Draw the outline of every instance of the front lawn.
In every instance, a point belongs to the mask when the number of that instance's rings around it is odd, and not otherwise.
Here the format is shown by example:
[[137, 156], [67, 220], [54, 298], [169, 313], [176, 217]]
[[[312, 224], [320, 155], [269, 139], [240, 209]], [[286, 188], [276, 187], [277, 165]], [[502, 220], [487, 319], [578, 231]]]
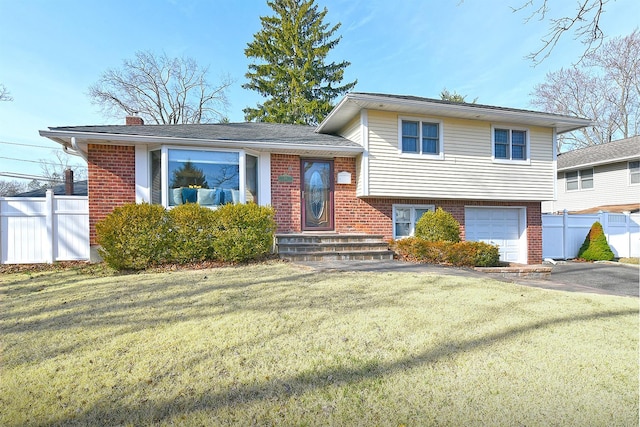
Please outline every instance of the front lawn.
[[275, 262], [241, 267], [117, 275], [96, 268], [4, 274], [0, 277], [0, 336], [1, 342], [0, 425], [366, 425], [389, 426], [437, 425], [618, 426], [638, 425], [638, 299], [542, 290], [483, 279], [408, 273], [318, 273], [299, 267]]

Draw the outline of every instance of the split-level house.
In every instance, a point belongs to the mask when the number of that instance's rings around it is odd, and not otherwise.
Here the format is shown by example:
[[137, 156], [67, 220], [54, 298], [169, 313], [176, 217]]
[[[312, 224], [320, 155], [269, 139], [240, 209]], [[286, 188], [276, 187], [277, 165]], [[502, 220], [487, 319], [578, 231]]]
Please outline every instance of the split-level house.
[[566, 210], [572, 213], [595, 213], [599, 211], [614, 212], [637, 212], [640, 208], [640, 136], [635, 136], [606, 143], [569, 151], [558, 155], [557, 166], [557, 195], [556, 200], [543, 202], [543, 212], [561, 212]]
[[157, 203], [167, 207], [193, 202], [214, 208], [220, 204], [253, 202], [274, 207], [278, 234], [369, 234], [383, 236], [387, 241], [413, 235], [416, 222], [424, 212], [440, 207], [452, 214], [460, 222], [462, 239], [498, 244], [503, 261], [538, 264], [542, 257], [541, 201], [554, 199], [556, 172], [556, 135], [590, 125], [587, 119], [510, 108], [451, 102], [417, 97], [367, 93], [348, 93], [317, 127], [262, 123], [163, 125], [144, 125], [139, 117], [127, 117], [127, 125], [53, 127], [39, 134], [62, 144], [67, 151], [80, 155], [87, 160], [91, 244], [96, 245], [95, 224], [117, 206], [131, 202]]

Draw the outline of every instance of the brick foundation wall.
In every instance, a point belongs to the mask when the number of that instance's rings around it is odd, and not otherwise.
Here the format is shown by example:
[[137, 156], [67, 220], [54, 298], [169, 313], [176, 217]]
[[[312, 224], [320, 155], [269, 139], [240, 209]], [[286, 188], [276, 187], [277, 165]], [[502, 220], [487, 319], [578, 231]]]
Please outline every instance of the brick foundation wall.
[[[335, 184], [334, 197], [334, 207], [335, 231], [339, 233], [358, 232], [381, 235], [390, 240], [393, 236], [392, 208], [394, 204], [421, 204], [434, 205], [450, 212], [461, 225], [461, 239], [465, 238], [465, 206], [480, 206], [505, 207], [512, 206], [525, 207], [527, 214], [528, 264], [536, 264], [542, 262], [542, 237], [541, 202], [452, 200], [422, 199], [358, 198], [356, 194], [356, 166], [354, 158], [334, 158], [334, 180], [337, 181], [337, 173], [345, 171], [351, 173], [352, 179], [351, 184]], [[300, 192], [300, 157], [293, 155], [275, 155], [271, 156], [272, 178], [272, 204], [275, 209], [279, 233], [301, 231]], [[282, 182], [277, 179], [284, 174], [293, 177], [293, 182]]]
[[95, 224], [109, 214], [115, 207], [135, 202], [135, 156], [134, 147], [128, 146], [96, 145], [88, 144], [88, 189], [90, 236], [90, 245], [97, 245], [96, 239]]

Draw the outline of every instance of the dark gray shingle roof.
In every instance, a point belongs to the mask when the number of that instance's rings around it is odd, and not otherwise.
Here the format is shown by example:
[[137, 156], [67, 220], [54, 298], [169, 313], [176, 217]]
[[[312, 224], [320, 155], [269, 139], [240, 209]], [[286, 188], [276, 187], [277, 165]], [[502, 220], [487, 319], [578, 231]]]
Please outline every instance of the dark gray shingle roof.
[[302, 144], [347, 147], [359, 147], [357, 144], [342, 137], [335, 135], [315, 133], [315, 127], [301, 125], [245, 122], [245, 123], [205, 124], [157, 125], [142, 125], [134, 126], [118, 125], [51, 127], [53, 131], [124, 135], [144, 136], [164, 138], [180, 138], [194, 140], [208, 140], [227, 141]]
[[424, 102], [447, 105], [462, 105], [470, 107], [494, 110], [499, 111], [505, 111], [523, 113], [528, 113], [536, 115], [552, 116], [556, 116], [559, 118], [573, 117], [565, 115], [524, 109], [520, 109], [473, 103], [459, 102], [415, 96], [374, 93], [354, 92], [354, 94], [369, 95], [394, 99]]
[[623, 161], [635, 158], [640, 158], [640, 136], [635, 136], [629, 138], [618, 140], [603, 144], [592, 146], [571, 151], [564, 153], [558, 154], [558, 170], [565, 170], [585, 166], [589, 166], [609, 163], [613, 161]]
[[[83, 180], [81, 181], [74, 181], [74, 187], [73, 196], [88, 196], [87, 186], [88, 180]], [[12, 197], [45, 197], [47, 189], [38, 189], [30, 191], [17, 194]], [[53, 187], [54, 195], [65, 195], [65, 184], [60, 184]]]

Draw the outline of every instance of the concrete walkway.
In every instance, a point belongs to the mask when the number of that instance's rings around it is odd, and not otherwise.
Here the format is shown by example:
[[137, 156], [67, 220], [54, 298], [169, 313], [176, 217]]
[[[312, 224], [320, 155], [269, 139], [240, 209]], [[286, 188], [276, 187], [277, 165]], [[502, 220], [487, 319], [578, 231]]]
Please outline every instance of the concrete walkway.
[[327, 271], [401, 272], [423, 273], [469, 277], [488, 278], [510, 283], [547, 289], [572, 292], [582, 292], [621, 296], [639, 297], [640, 292], [639, 267], [635, 265], [629, 265], [613, 263], [588, 263], [562, 262], [553, 266], [550, 279], [504, 278], [492, 276], [470, 269], [449, 267], [436, 265], [411, 263], [394, 260], [387, 261], [330, 261], [296, 262], [296, 264], [306, 266], [320, 272]]

